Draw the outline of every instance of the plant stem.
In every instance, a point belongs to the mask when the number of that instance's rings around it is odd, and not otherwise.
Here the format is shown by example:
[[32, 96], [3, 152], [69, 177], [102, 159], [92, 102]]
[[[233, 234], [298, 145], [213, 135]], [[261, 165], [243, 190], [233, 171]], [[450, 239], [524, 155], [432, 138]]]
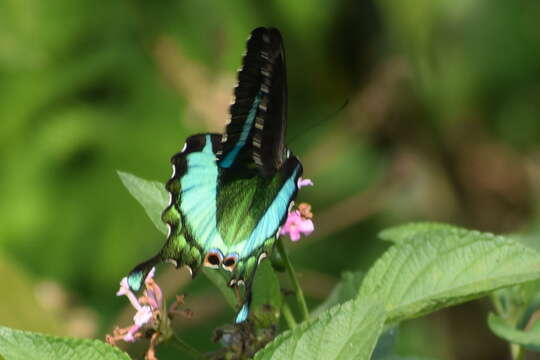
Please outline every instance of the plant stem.
[[281, 311], [288, 325], [289, 329], [295, 328], [297, 325], [297, 323], [288, 304], [283, 299], [283, 303]]
[[204, 358], [203, 354], [185, 342], [179, 337], [174, 333], [173, 334], [174, 338], [176, 341], [179, 349], [181, 350], [192, 358], [195, 359], [200, 359]]
[[304, 297], [303, 292], [298, 281], [297, 277], [291, 262], [286, 250], [284, 246], [281, 237], [277, 242], [277, 248], [285, 263], [285, 266], [289, 276], [293, 284], [297, 301], [304, 321], [309, 320], [309, 311]]
[[512, 359], [515, 360], [523, 360], [524, 358], [525, 352], [523, 348], [519, 345], [515, 344], [510, 344], [511, 350]]

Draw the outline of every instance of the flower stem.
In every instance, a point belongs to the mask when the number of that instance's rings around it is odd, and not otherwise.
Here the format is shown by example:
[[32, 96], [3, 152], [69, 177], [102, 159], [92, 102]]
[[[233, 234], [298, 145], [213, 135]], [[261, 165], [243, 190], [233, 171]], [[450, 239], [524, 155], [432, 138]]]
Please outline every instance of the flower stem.
[[289, 276], [293, 284], [297, 301], [304, 321], [309, 320], [309, 311], [301, 288], [297, 277], [291, 262], [281, 238], [277, 242], [277, 249], [279, 252], [285, 263], [285, 266]]
[[288, 325], [289, 329], [294, 329], [297, 325], [297, 323], [291, 310], [288, 304], [283, 299], [283, 303], [281, 311]]
[[175, 341], [176, 339], [177, 347], [192, 358], [195, 359], [202, 359], [204, 358], [203, 354], [185, 342], [179, 337], [174, 332], [173, 334]]
[[525, 351], [524, 350], [520, 345], [514, 344], [510, 344], [512, 359], [515, 360], [523, 360], [525, 355]]

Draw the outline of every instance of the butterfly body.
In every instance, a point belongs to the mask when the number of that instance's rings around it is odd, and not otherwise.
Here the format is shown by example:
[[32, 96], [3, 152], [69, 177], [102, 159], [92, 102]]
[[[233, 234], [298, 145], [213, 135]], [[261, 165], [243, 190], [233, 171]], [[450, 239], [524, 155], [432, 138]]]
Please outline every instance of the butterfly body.
[[235, 101], [230, 109], [231, 119], [223, 134], [200, 134], [189, 137], [182, 151], [172, 157], [173, 174], [166, 186], [170, 196], [169, 204], [162, 214], [162, 218], [169, 228], [169, 234], [162, 250], [154, 257], [136, 267], [127, 278], [132, 289], [138, 290], [147, 271], [158, 262], [172, 261], [177, 267], [188, 266], [194, 277], [201, 266], [229, 271], [231, 275], [230, 286], [245, 285], [245, 301], [235, 321], [240, 323], [248, 318], [251, 286], [258, 263], [270, 254], [298, 190], [298, 180], [302, 174], [302, 164], [284, 144], [286, 121], [286, 81], [284, 57], [281, 36], [276, 29], [258, 28], [252, 32], [243, 66], [239, 73], [239, 83], [235, 90]]

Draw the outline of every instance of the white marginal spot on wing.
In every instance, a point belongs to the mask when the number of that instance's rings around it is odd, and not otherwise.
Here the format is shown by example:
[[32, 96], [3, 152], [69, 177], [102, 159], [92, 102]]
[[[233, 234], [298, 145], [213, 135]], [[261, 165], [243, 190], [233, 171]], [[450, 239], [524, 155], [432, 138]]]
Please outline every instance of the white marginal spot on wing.
[[253, 141], [252, 142], [253, 146], [254, 146], [258, 148], [262, 147], [261, 146], [261, 139], [258, 137], [253, 137]]
[[259, 257], [257, 262], [258, 266], [261, 262], [263, 260], [267, 257], [267, 253], [265, 252], [263, 252]]
[[192, 275], [193, 277], [193, 271], [191, 267], [187, 265], [184, 267], [186, 267], [191, 277]]
[[168, 239], [170, 235], [172, 230], [170, 224], [166, 224], [168, 229], [167, 237]]
[[184, 152], [186, 150], [187, 146], [187, 141], [186, 144], [185, 142], [181, 151], [182, 152]]
[[257, 153], [253, 153], [253, 158], [256, 164], [260, 166], [261, 164], [262, 166], [262, 161], [260, 155]]
[[173, 259], [168, 259], [167, 258], [166, 262], [173, 264], [176, 268], [178, 265], [177, 261]]
[[257, 117], [255, 121], [255, 127], [260, 130], [263, 130], [264, 126], [264, 118], [260, 117]]

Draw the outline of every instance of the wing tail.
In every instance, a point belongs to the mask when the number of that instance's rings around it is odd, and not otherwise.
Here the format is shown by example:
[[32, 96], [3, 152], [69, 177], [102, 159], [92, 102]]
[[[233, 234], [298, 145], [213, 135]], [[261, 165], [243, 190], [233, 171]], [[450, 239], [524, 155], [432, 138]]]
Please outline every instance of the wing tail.
[[141, 289], [145, 279], [154, 266], [155, 266], [163, 261], [159, 254], [150, 259], [138, 265], [128, 274], [127, 278], [129, 287], [133, 291], [138, 291]]

